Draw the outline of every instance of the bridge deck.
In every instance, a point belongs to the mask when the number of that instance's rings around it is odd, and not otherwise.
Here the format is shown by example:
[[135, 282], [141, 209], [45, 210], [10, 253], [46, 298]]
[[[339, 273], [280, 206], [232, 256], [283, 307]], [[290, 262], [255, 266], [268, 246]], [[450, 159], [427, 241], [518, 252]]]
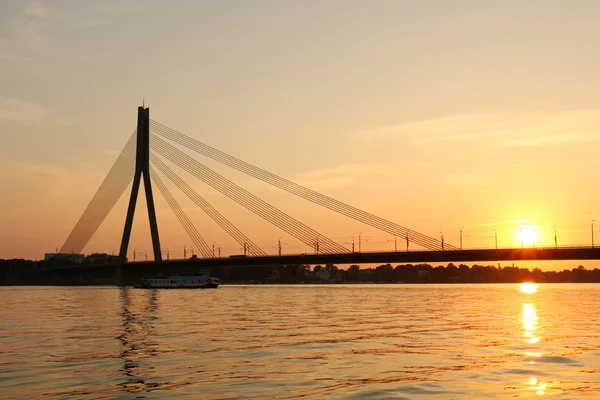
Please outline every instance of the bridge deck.
[[[311, 265], [322, 264], [374, 264], [397, 263], [415, 263], [472, 262], [489, 262], [535, 260], [600, 260], [600, 248], [583, 247], [575, 248], [524, 248], [435, 251], [383, 252], [373, 252], [334, 254], [314, 254], [252, 257], [202, 259], [198, 258], [190, 259], [164, 260], [160, 263], [163, 267], [194, 264], [200, 267], [237, 266], [257, 266], [303, 264]], [[48, 266], [48, 270], [91, 268], [105, 267], [97, 265]], [[157, 264], [153, 261], [128, 262], [128, 265], [137, 269], [151, 268]]]

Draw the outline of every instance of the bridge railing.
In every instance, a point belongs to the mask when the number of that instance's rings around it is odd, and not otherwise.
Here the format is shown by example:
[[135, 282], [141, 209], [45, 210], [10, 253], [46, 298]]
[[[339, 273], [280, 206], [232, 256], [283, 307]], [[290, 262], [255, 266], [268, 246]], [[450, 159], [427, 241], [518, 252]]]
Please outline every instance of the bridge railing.
[[[472, 247], [455, 250], [439, 250], [419, 249], [409, 250], [408, 253], [444, 253], [442, 252], [451, 253], [469, 252], [480, 251], [489, 251], [489, 252], [510, 250], [515, 251], [529, 251], [534, 250], [538, 251], [561, 250], [574, 250], [593, 249], [595, 248], [600, 250], [600, 246], [581, 245], [570, 245], [548, 246], [500, 247], [496, 248], [484, 247]], [[284, 258], [321, 257], [325, 258], [337, 254], [325, 253], [313, 253], [306, 252], [304, 253], [286, 253], [281, 255], [275, 254], [263, 256], [237, 256], [233, 257], [229, 256], [214, 257], [214, 259], [221, 260], [229, 259], [236, 260], [250, 258], [254, 259], [259, 258]], [[381, 250], [372, 250], [343, 254], [349, 256], [362, 254], [366, 255], [379, 254], [388, 254], [407, 253], [406, 250], [391, 251]], [[208, 260], [205, 258], [172, 258], [167, 261], [176, 262], [194, 260]], [[154, 261], [139, 260], [141, 261], [130, 261], [130, 263], [146, 263]]]

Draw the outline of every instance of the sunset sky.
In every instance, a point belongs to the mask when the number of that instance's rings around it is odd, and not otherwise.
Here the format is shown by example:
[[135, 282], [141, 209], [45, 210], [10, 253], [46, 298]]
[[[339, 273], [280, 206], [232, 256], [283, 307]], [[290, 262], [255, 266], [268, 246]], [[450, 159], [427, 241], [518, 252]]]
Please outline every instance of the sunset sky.
[[[248, 162], [350, 204], [420, 232], [458, 246], [462, 226], [464, 248], [493, 247], [496, 228], [499, 247], [520, 246], [520, 226], [535, 232], [538, 247], [554, 245], [554, 225], [560, 245], [591, 244], [591, 221], [597, 219], [596, 236], [600, 242], [600, 1], [465, 1], [61, 1], [41, 2], [4, 0], [0, 6], [0, 258], [38, 258], [62, 245], [136, 126], [137, 108], [144, 98], [153, 119]], [[201, 161], [347, 248], [362, 233], [362, 251], [393, 250], [394, 237], [336, 214], [198, 156]], [[310, 252], [309, 248], [198, 181], [184, 174], [185, 180], [268, 253], [277, 253], [277, 239], [282, 237], [284, 253]], [[242, 253], [239, 245], [173, 187], [174, 194], [209, 245], [221, 246], [224, 255]], [[83, 252], [118, 252], [129, 188]], [[194, 247], [161, 195], [155, 190], [162, 245], [175, 257], [182, 257], [183, 246]], [[130, 247], [142, 260], [151, 249], [144, 204], [140, 201]]]

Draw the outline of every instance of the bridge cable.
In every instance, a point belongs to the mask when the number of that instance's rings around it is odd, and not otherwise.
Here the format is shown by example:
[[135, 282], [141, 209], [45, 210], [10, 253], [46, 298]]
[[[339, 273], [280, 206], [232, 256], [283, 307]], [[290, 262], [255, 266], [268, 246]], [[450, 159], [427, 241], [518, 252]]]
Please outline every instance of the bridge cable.
[[[426, 246], [426, 245], [423, 247], [428, 247], [430, 248], [438, 244], [437, 243], [436, 241], [435, 243], [435, 239], [433, 245]], [[412, 234], [411, 239], [414, 239], [414, 237], [417, 235], [413, 235]], [[263, 181], [268, 182], [268, 181], [263, 179]], [[335, 210], [334, 208], [334, 211], [338, 211], [340, 210]], [[327, 207], [331, 209], [333, 208], [329, 207]], [[414, 240], [413, 240], [413, 242], [417, 242]], [[246, 171], [242, 171], [242, 172], [246, 172], [247, 173]], [[417, 244], [419, 244], [418, 242]]]
[[196, 247], [200, 252], [204, 258], [215, 258], [206, 242], [199, 233], [194, 226], [183, 210], [169, 191], [159, 176], [151, 166], [150, 169], [150, 174], [152, 179], [166, 201], [194, 243]]
[[150, 158], [151, 163], [162, 172], [163, 175], [165, 176], [192, 200], [224, 230], [238, 243], [246, 247], [251, 255], [256, 256], [267, 256], [267, 253], [262, 250], [252, 241], [238, 229], [201, 196], [188, 185], [173, 171], [158, 158], [155, 154], [151, 153]]
[[151, 175], [159, 190], [182, 225], [194, 243], [197, 249], [203, 258], [212, 258], [212, 254], [208, 246], [179, 205], [170, 194], [156, 173], [151, 170]]
[[321, 251], [335, 253], [347, 253], [347, 249], [283, 212], [248, 192], [229, 180], [170, 145], [155, 135], [151, 135], [151, 148], [183, 169], [192, 174], [246, 208], [289, 233], [309, 246], [314, 247], [317, 240]]
[[[209, 176], [205, 175], [206, 182], [213, 185], [219, 185], [219, 183], [227, 182], [235, 187], [221, 187], [223, 193], [235, 201], [261, 216], [282, 229], [300, 239], [310, 246], [316, 247], [315, 239], [319, 240], [321, 236], [320, 234], [300, 223], [300, 226], [294, 226], [297, 221], [274, 207], [250, 194], [246, 191], [210, 169], [185, 155], [181, 153], [194, 163], [209, 171], [213, 175]], [[324, 239], [319, 242], [319, 249], [327, 252], [330, 240], [323, 236]], [[329, 249], [330, 252], [338, 252], [339, 248], [335, 249]], [[160, 140], [163, 144], [169, 146], [175, 151], [180, 152], [167, 144]], [[151, 148], [155, 139], [151, 137]], [[303, 228], [308, 228], [308, 231], [302, 231]], [[216, 176], [217, 180], [213, 180]], [[346, 251], [343, 247], [339, 246]]]
[[85, 247], [93, 235], [109, 213], [128, 186], [130, 184], [135, 166], [135, 160], [132, 158], [129, 163], [125, 164], [114, 172], [108, 181], [104, 182], [102, 189], [98, 191], [96, 196], [93, 199], [93, 203], [90, 203], [78, 221], [73, 230], [61, 248], [60, 253], [80, 253]]
[[60, 250], [60, 253], [75, 253], [79, 254], [87, 244], [121, 196], [133, 178], [135, 163], [136, 132], [134, 131], [100, 186], [63, 245]]
[[[157, 132], [157, 127], [152, 127], [153, 131], [164, 137], [216, 160], [280, 188], [337, 212], [385, 231], [392, 234], [397, 237], [404, 237], [408, 234], [413, 242], [429, 249], [441, 249], [441, 243], [434, 239], [375, 216], [333, 199], [303, 187], [285, 179], [272, 174], [251, 165], [194, 140], [190, 138], [189, 139], [217, 152], [213, 154], [208, 154], [197, 148], [194, 148], [192, 144], [180, 141], [164, 132]], [[228, 163], [227, 160], [219, 159], [220, 156], [229, 157], [232, 163]], [[446, 245], [446, 249], [456, 249], [454, 246]], [[266, 174], [259, 176], [261, 170]], [[270, 179], [275, 176], [279, 181]], [[251, 167], [255, 170], [249, 170], [245, 167]], [[340, 208], [340, 204], [347, 208]], [[239, 164], [233, 165], [238, 160]], [[297, 192], [300, 188], [303, 192]]]
[[[183, 163], [179, 166], [207, 183], [241, 205], [270, 222], [281, 229], [289, 233], [311, 247], [316, 248], [316, 242], [319, 241], [319, 250], [326, 253], [336, 253], [340, 251], [340, 248], [332, 248], [330, 245], [330, 240], [306, 227], [309, 230], [303, 230], [303, 225], [298, 226], [297, 221], [293, 218], [259, 199], [259, 202], [254, 201], [258, 198], [248, 197], [249, 193], [243, 189], [238, 190], [234, 188], [223, 186], [219, 180], [214, 180], [210, 176], [199, 174], [193, 170], [193, 166], [188, 165]], [[339, 246], [345, 253], [348, 250]], [[226, 179], [217, 174], [220, 179]], [[177, 164], [177, 160], [170, 160]], [[207, 167], [202, 165], [203, 169]]]
[[[434, 250], [442, 250], [440, 241], [369, 213], [319, 193], [229, 155], [163, 125], [151, 119], [151, 127], [152, 131], [183, 146], [263, 181], [272, 185], [327, 208], [384, 231], [401, 238], [408, 236], [412, 242], [426, 248]], [[455, 246], [446, 244], [444, 248], [450, 250], [457, 250]]]
[[[341, 251], [348, 252], [348, 250], [315, 231], [274, 207], [246, 191], [225, 178], [219, 175], [205, 166], [190, 158], [191, 162], [196, 164], [185, 165], [186, 161], [178, 163], [177, 155], [174, 159], [170, 159], [185, 170], [193, 174], [243, 206], [277, 226], [281, 229], [291, 234], [309, 246], [316, 248], [318, 243], [319, 249], [323, 252], [337, 253]], [[194, 166], [199, 166], [206, 171], [204, 174], [194, 171]], [[182, 153], [178, 156], [190, 157]], [[168, 154], [161, 154], [159, 148], [159, 154], [168, 156]], [[210, 174], [206, 174], [207, 170]], [[225, 186], [222, 185], [226, 182]]]

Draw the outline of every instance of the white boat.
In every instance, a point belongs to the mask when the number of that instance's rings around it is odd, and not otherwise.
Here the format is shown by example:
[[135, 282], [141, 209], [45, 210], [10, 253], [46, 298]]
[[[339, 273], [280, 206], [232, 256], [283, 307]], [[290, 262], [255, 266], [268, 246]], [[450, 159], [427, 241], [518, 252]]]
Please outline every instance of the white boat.
[[177, 289], [206, 288], [217, 288], [221, 283], [219, 279], [205, 275], [200, 275], [198, 276], [174, 276], [160, 277], [144, 278], [140, 285], [135, 285], [135, 287], [144, 288], [154, 288]]

